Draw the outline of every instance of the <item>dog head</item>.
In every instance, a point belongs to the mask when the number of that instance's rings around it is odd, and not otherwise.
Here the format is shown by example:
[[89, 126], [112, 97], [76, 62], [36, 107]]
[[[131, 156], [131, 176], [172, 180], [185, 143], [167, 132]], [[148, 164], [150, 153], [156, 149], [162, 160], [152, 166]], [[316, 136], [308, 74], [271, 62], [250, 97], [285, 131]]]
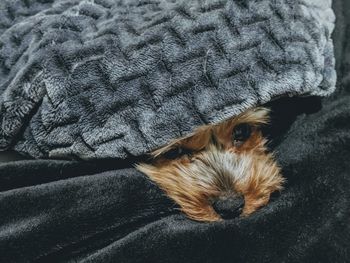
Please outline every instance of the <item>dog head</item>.
[[198, 128], [194, 133], [186, 137], [172, 142], [168, 145], [155, 151], [151, 162], [137, 165], [137, 169], [147, 175], [163, 189], [181, 208], [188, 217], [200, 221], [214, 221], [237, 216], [247, 216], [268, 203], [271, 193], [282, 189], [284, 180], [280, 173], [280, 168], [274, 160], [272, 153], [267, 152], [266, 141], [259, 128], [268, 122], [268, 110], [264, 108], [256, 108], [247, 111], [233, 118], [216, 125], [209, 125]]

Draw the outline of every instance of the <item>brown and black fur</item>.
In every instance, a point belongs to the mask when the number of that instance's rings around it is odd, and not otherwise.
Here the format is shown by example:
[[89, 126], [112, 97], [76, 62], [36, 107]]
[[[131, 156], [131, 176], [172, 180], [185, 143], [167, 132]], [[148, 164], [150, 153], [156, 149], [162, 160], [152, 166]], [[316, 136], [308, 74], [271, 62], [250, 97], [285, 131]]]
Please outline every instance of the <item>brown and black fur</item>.
[[[208, 125], [199, 128], [187, 137], [176, 140], [152, 153], [153, 159], [149, 164], [143, 163], [137, 165], [137, 169], [144, 173], [164, 190], [181, 208], [186, 215], [192, 219], [200, 221], [215, 221], [223, 219], [212, 204], [220, 200], [229, 200], [240, 196], [244, 201], [238, 211], [238, 215], [247, 216], [268, 203], [271, 193], [282, 189], [284, 179], [281, 175], [279, 166], [274, 159], [273, 154], [268, 152], [266, 146], [266, 140], [259, 129], [261, 125], [267, 124], [269, 111], [265, 108], [255, 108], [247, 111], [233, 118], [216, 125]], [[242, 137], [242, 129], [246, 130], [246, 138]]]

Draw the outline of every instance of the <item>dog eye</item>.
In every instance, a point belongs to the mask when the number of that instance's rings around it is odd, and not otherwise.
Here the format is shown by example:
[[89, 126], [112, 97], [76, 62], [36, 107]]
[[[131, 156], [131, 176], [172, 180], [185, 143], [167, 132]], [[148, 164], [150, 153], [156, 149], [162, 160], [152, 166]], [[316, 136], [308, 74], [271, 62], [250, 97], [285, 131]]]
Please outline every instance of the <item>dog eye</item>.
[[191, 150], [179, 147], [175, 147], [177, 148], [173, 148], [166, 152], [163, 156], [167, 159], [175, 159], [180, 157], [184, 155], [189, 155], [189, 157], [192, 153], [192, 151]]
[[232, 139], [234, 143], [235, 146], [240, 146], [250, 137], [252, 132], [252, 128], [251, 125], [247, 124], [240, 124], [234, 128], [232, 135]]

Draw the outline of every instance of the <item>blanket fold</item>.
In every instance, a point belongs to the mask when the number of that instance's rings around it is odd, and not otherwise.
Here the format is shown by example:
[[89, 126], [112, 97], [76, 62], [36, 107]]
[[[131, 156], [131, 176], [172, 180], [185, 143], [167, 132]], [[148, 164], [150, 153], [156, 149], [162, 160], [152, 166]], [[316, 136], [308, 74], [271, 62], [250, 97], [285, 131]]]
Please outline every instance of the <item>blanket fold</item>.
[[330, 0], [262, 0], [217, 0], [213, 1], [131, 0], [126, 1], [98, 0], [45, 0], [22, 1], [3, 0], [0, 9], [0, 148], [17, 150], [37, 158], [49, 157], [94, 159], [99, 158], [124, 158], [141, 155], [167, 143], [171, 140], [189, 134], [200, 125], [219, 122], [236, 115], [248, 108], [285, 96], [328, 95], [334, 90], [336, 77], [334, 67], [333, 44], [331, 37], [335, 19]]
[[[280, 195], [274, 196], [269, 204], [246, 219], [238, 218], [215, 223], [201, 223], [189, 220], [161, 190], [144, 176], [130, 167], [132, 162], [109, 160], [99, 161], [29, 160], [0, 163], [0, 262], [118, 262], [122, 263], [145, 262], [160, 263], [239, 262], [326, 262], [344, 263], [349, 261], [350, 249], [350, 162], [350, 66], [349, 62], [350, 46], [350, 2], [346, 0], [334, 0], [333, 7], [337, 16], [337, 23], [333, 35], [338, 74], [337, 91], [329, 98], [283, 98], [268, 104], [273, 108], [272, 125], [266, 132], [272, 140], [271, 146], [276, 152], [276, 157], [288, 182]], [[52, 8], [51, 15], [56, 15], [67, 6], [72, 5], [78, 1], [66, 1], [57, 6], [56, 1], [0, 1], [0, 6], [8, 5], [9, 9], [0, 8], [0, 25], [1, 33], [11, 28], [12, 23], [18, 23], [38, 14], [38, 20], [42, 10]], [[25, 117], [25, 125], [10, 147], [21, 148], [31, 132], [29, 126], [41, 124], [39, 115], [46, 116], [42, 111], [46, 94], [34, 110], [34, 116]], [[46, 156], [45, 140], [36, 142], [27, 142], [27, 145], [40, 145], [42, 156]], [[110, 1], [104, 0], [93, 1], [107, 6]], [[139, 1], [140, 6], [146, 6], [151, 1]], [[9, 71], [0, 70], [0, 74], [8, 76]], [[186, 16], [188, 10], [180, 11]], [[9, 87], [2, 84], [1, 89]], [[19, 92], [17, 98], [22, 98]]]
[[[287, 180], [285, 190], [278, 196], [274, 196], [268, 205], [247, 218], [237, 218], [214, 223], [202, 223], [189, 220], [165, 194], [145, 176], [130, 168], [123, 169], [94, 162], [39, 160], [19, 161], [0, 165], [0, 262], [128, 262], [263, 262], [347, 262], [349, 254], [350, 178], [350, 132], [348, 124], [350, 120], [350, 95], [343, 96], [324, 104], [321, 111], [301, 111], [298, 107], [294, 122], [281, 122], [279, 127], [289, 126], [287, 131], [277, 133], [282, 139], [275, 149], [278, 161], [284, 166], [283, 173]], [[311, 104], [306, 101], [303, 105]]]

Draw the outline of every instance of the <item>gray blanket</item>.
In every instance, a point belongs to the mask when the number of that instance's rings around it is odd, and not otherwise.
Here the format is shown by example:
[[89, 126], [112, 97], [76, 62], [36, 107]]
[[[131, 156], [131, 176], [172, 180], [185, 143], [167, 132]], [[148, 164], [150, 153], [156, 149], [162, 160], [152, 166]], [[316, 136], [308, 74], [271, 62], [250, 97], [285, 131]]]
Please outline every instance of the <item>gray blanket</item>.
[[166, 143], [175, 138], [186, 135], [199, 125], [218, 122], [238, 114], [248, 108], [265, 103], [281, 96], [329, 95], [334, 89], [336, 79], [331, 35], [335, 19], [331, 6], [331, 0], [192, 0], [0, 0], [0, 150], [14, 149], [37, 158], [56, 157], [70, 158], [75, 157], [86, 159], [115, 157], [120, 158], [141, 155]]

